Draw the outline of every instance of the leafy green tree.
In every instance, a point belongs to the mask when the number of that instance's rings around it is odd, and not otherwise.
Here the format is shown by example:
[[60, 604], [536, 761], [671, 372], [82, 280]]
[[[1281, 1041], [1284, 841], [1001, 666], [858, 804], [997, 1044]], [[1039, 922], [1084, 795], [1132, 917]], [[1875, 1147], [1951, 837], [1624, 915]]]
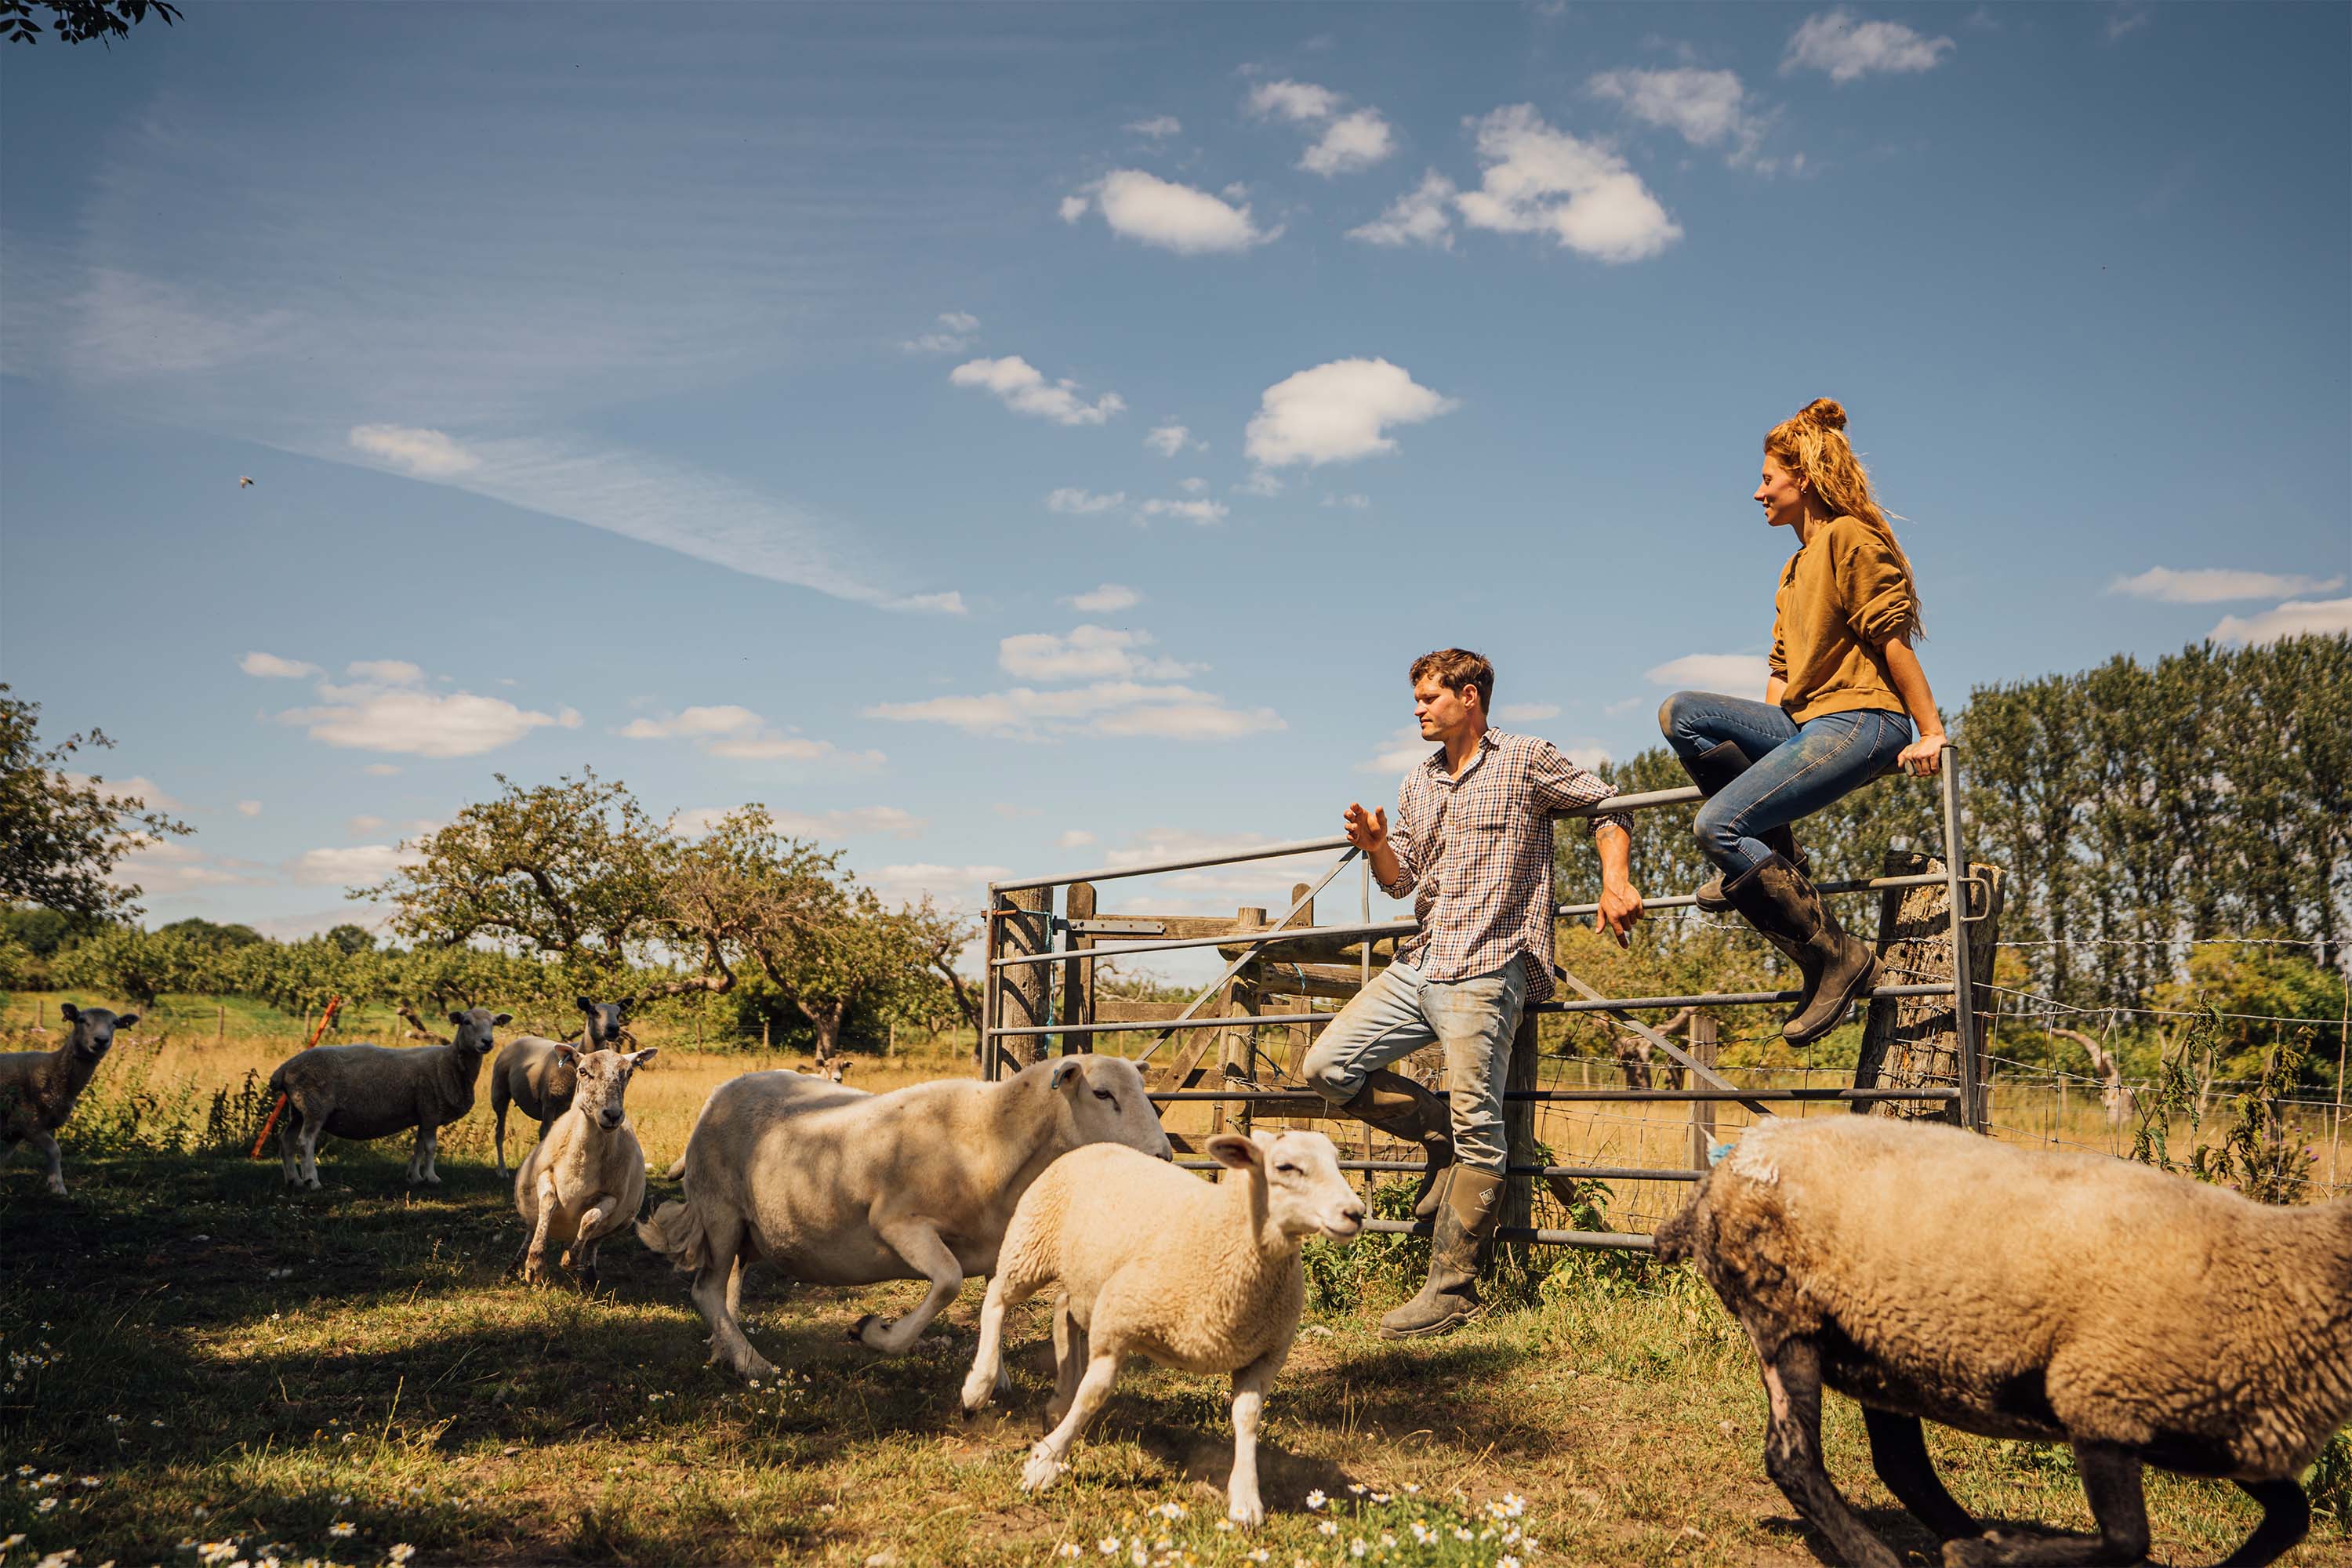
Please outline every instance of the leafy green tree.
[[62, 769], [83, 748], [107, 749], [114, 743], [95, 728], [44, 748], [37, 734], [38, 704], [10, 697], [8, 686], [0, 683], [0, 905], [38, 905], [89, 923], [136, 915], [138, 887], [117, 885], [110, 879], [118, 860], [137, 847], [168, 835], [191, 833], [189, 826], [148, 808], [143, 799], [106, 790], [100, 777], [79, 783]]
[[376, 937], [363, 927], [350, 923], [340, 923], [323, 932], [323, 940], [341, 950], [348, 956], [373, 951], [376, 946]]
[[0, 0], [0, 39], [30, 45], [37, 42], [44, 29], [34, 15], [37, 10], [49, 14], [49, 25], [59, 40], [72, 45], [95, 39], [104, 43], [128, 36], [132, 26], [152, 15], [171, 26], [181, 17], [180, 8], [163, 0]]
[[130, 925], [111, 925], [99, 931], [63, 951], [50, 967], [58, 984], [63, 988], [127, 998], [150, 1008], [161, 994], [210, 989], [204, 968], [205, 951], [181, 936], [145, 931]]
[[191, 917], [159, 927], [159, 934], [177, 936], [202, 949], [212, 951], [252, 945], [267, 940], [250, 927], [241, 924], [222, 925], [201, 918]]

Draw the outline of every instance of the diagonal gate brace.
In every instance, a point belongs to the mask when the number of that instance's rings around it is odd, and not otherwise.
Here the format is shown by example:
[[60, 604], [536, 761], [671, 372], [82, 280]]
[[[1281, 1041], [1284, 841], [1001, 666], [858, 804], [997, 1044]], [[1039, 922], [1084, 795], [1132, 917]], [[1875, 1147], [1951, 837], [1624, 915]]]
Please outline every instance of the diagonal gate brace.
[[[1706, 1067], [1655, 1029], [1633, 1017], [1630, 1013], [1612, 1008], [1606, 1009], [1608, 1016], [1666, 1054], [1673, 1060], [1684, 1068], [1695, 1080], [1717, 1089], [1736, 1090], [1736, 1086]], [[1604, 1002], [1607, 998], [1575, 975], [1555, 963], [1553, 973], [1587, 1001]], [[1764, 1103], [1754, 1100], [1742, 1100], [1738, 1102], [1758, 1115], [1774, 1114]]]

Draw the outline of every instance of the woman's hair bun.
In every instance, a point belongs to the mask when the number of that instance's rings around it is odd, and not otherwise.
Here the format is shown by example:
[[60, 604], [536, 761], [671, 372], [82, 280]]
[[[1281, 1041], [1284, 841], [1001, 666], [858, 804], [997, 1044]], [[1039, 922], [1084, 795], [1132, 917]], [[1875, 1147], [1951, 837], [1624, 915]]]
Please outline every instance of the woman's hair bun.
[[1799, 416], [1825, 429], [1843, 432], [1847, 426], [1847, 416], [1842, 405], [1832, 398], [1816, 398]]

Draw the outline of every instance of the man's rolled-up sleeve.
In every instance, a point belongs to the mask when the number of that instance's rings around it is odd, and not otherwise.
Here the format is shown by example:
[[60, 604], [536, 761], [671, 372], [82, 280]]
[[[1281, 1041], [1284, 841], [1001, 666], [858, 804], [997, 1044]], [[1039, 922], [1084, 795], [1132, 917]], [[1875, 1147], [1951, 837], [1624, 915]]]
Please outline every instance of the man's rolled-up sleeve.
[[[1535, 805], [1540, 810], [1557, 814], [1577, 812], [1612, 796], [1615, 788], [1597, 774], [1569, 759], [1549, 742], [1544, 742], [1537, 750], [1528, 770]], [[1588, 829], [1596, 833], [1602, 825], [1613, 825], [1631, 834], [1632, 821], [1629, 814], [1617, 812], [1591, 816]]]

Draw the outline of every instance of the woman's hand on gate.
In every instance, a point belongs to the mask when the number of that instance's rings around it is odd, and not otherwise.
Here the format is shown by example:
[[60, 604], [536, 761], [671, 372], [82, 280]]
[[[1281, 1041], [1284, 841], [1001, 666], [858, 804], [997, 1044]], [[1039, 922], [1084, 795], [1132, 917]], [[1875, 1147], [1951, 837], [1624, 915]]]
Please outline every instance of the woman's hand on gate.
[[1940, 753], [1949, 744], [1947, 736], [1939, 731], [1921, 735], [1903, 750], [1898, 758], [1898, 766], [1915, 776], [1924, 778], [1935, 775], [1938, 772]]

